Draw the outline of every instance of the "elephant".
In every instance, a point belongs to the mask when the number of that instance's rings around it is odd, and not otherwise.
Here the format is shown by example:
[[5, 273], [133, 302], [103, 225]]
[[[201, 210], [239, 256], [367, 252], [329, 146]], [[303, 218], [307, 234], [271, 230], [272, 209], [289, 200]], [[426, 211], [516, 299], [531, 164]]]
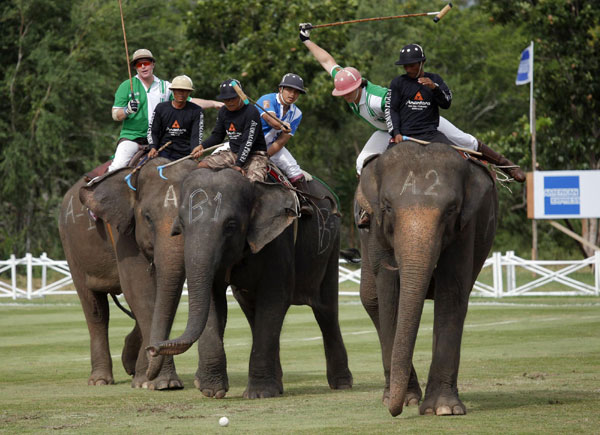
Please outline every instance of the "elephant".
[[[321, 183], [314, 181], [308, 183], [316, 205], [314, 217], [297, 219], [295, 194], [281, 185], [250, 181], [238, 172], [230, 168], [219, 171], [201, 168], [190, 173], [182, 182], [179, 215], [173, 227], [174, 234], [183, 234], [185, 264], [189, 296], [189, 314], [185, 332], [176, 339], [154, 343], [148, 349], [154, 358], [185, 352], [199, 338], [199, 363], [195, 384], [206, 397], [223, 398], [229, 389], [223, 340], [227, 316], [226, 290], [229, 284], [249, 323], [253, 339], [250, 357], [248, 382], [242, 397], [250, 399], [276, 397], [283, 394], [282, 371], [279, 354], [279, 339], [285, 315], [290, 305], [310, 305], [323, 334], [329, 387], [333, 389], [351, 389], [353, 381], [338, 321], [338, 278], [340, 217], [325, 196], [331, 194]], [[207, 317], [214, 309], [216, 316]]]
[[[158, 325], [165, 320], [159, 316], [154, 318], [155, 297], [159, 303], [162, 295], [180, 295], [185, 278], [182, 237], [171, 237], [171, 224], [178, 211], [178, 182], [196, 166], [191, 162], [183, 162], [168, 170], [169, 183], [160, 179], [156, 167], [169, 161], [159, 157], [150, 161], [131, 179], [138, 186], [136, 191], [131, 190], [123, 179], [132, 169], [125, 168], [109, 173], [96, 182], [86, 184], [83, 178], [73, 185], [64, 196], [59, 215], [59, 231], [64, 251], [85, 316], [89, 332], [92, 370], [88, 381], [90, 385], [114, 384], [108, 337], [109, 309], [107, 295], [123, 294], [135, 317], [135, 328], [126, 338], [122, 354], [122, 362], [127, 374], [133, 375], [132, 387], [155, 389], [178, 389], [184, 386], [177, 375], [172, 357], [164, 360], [153, 380], [147, 378], [148, 359], [144, 348], [149, 344], [153, 319]], [[87, 212], [88, 207], [99, 218], [95, 221]]]
[[[392, 416], [400, 415], [404, 405], [417, 405], [421, 399], [422, 394], [412, 360], [418, 330], [425, 299], [434, 299], [434, 317], [432, 358], [424, 399], [418, 410], [423, 415], [437, 415], [466, 414], [466, 408], [459, 398], [457, 384], [461, 341], [470, 292], [491, 248], [496, 229], [498, 202], [494, 179], [484, 165], [462, 157], [459, 153], [446, 144], [432, 143], [424, 146], [411, 141], [397, 144], [364, 166], [357, 191], [356, 202], [371, 213], [370, 227], [360, 230], [362, 257], [360, 293], [361, 301], [377, 330], [381, 347], [386, 385], [382, 399]], [[355, 209], [355, 222], [360, 219]]]

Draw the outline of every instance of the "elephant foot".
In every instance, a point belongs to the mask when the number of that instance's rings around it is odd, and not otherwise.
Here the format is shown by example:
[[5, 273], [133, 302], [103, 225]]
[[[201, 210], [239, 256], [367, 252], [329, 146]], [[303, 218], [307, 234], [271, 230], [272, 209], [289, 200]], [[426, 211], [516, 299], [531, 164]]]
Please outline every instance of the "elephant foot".
[[100, 372], [96, 373], [92, 373], [88, 380], [88, 385], [93, 386], [111, 385], [114, 384], [114, 379], [111, 373], [103, 373]]
[[132, 381], [131, 388], [140, 388], [152, 390], [172, 390], [183, 389], [184, 387], [183, 383], [178, 376], [174, 373], [170, 374], [162, 374], [158, 376], [152, 380], [148, 380], [147, 376], [135, 376]]
[[346, 368], [345, 373], [337, 376], [328, 376], [328, 382], [331, 389], [338, 390], [351, 389], [353, 385], [353, 378], [350, 370]]
[[421, 400], [422, 396], [422, 391], [416, 379], [413, 383], [412, 378], [407, 387], [407, 391], [405, 395], [404, 406], [414, 406], [418, 405]]
[[225, 385], [217, 386], [208, 386], [197, 378], [193, 381], [196, 388], [200, 390], [205, 397], [220, 399], [224, 398], [229, 388], [227, 381]]
[[274, 380], [270, 381], [262, 379], [263, 380], [250, 380], [246, 389], [243, 394], [243, 397], [247, 399], [254, 399], [265, 398], [280, 397], [283, 393], [283, 387], [281, 383]]
[[419, 409], [420, 415], [436, 415], [440, 416], [449, 415], [465, 415], [467, 412], [465, 406], [459, 398], [457, 394], [437, 394], [428, 394]]

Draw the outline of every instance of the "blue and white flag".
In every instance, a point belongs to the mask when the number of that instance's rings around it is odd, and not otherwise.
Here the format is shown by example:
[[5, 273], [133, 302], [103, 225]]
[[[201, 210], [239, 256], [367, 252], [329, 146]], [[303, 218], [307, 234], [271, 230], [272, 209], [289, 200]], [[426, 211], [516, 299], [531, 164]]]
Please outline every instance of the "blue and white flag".
[[516, 85], [520, 85], [530, 83], [533, 77], [533, 43], [522, 52], [517, 75], [516, 81]]

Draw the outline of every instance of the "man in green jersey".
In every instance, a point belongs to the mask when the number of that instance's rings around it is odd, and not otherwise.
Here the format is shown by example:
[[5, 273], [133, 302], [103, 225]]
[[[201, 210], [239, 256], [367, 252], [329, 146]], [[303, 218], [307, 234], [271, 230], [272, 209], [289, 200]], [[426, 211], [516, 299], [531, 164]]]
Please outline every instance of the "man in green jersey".
[[[112, 163], [109, 168], [109, 172], [125, 166], [138, 150], [139, 145], [146, 145], [149, 122], [157, 105], [162, 102], [172, 100], [173, 95], [170, 89], [170, 82], [160, 79], [154, 75], [155, 59], [149, 49], [140, 49], [134, 52], [131, 62], [137, 73], [131, 81], [127, 80], [121, 83], [115, 94], [114, 103], [112, 109], [112, 117], [116, 122], [123, 122], [116, 152]], [[190, 100], [204, 109], [209, 108], [219, 108], [224, 104], [218, 101], [194, 98]], [[130, 90], [133, 85], [133, 96]]]

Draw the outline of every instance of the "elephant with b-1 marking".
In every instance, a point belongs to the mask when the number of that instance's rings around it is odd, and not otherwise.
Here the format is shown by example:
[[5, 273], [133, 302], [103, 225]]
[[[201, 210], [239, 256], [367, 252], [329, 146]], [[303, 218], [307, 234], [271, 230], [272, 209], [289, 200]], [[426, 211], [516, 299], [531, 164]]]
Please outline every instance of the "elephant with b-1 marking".
[[[201, 168], [190, 173], [182, 183], [181, 201], [178, 219], [173, 232], [184, 234], [185, 262], [190, 306], [186, 330], [181, 337], [169, 341], [153, 343], [149, 348], [152, 355], [151, 367], [165, 355], [183, 353], [199, 338], [199, 366], [196, 376], [196, 385], [206, 396], [222, 398], [229, 389], [223, 338], [227, 315], [226, 289], [230, 283], [234, 294], [249, 322], [253, 339], [245, 398], [262, 398], [278, 396], [283, 393], [282, 371], [279, 354], [279, 339], [285, 315], [290, 305], [310, 305], [323, 334], [327, 368], [327, 379], [331, 388], [342, 389], [352, 387], [352, 378], [338, 321], [338, 275], [340, 219], [332, 202], [323, 197], [332, 195], [320, 182], [309, 182], [310, 193], [321, 199], [315, 199], [315, 214], [310, 218], [297, 219], [297, 228], [293, 223], [297, 218], [295, 195], [282, 186], [250, 181], [231, 168], [217, 171]], [[216, 316], [208, 316], [214, 309]]]
[[[161, 157], [150, 161], [131, 179], [136, 191], [131, 190], [123, 180], [132, 168], [123, 168], [104, 176], [99, 180], [87, 186], [82, 178], [65, 194], [60, 211], [59, 228], [62, 244], [85, 316], [89, 332], [92, 370], [88, 381], [89, 385], [102, 385], [114, 383], [108, 336], [109, 306], [107, 296], [123, 294], [135, 318], [135, 327], [125, 340], [122, 356], [122, 362], [127, 373], [133, 375], [132, 386], [154, 389], [176, 389], [184, 387], [176, 372], [172, 357], [165, 359], [152, 380], [147, 377], [148, 358], [144, 349], [151, 341], [151, 329], [160, 330], [162, 324], [175, 315], [175, 311], [169, 312], [161, 311], [159, 316], [154, 316], [155, 306], [177, 306], [185, 278], [182, 236], [171, 237], [171, 225], [178, 212], [178, 183], [196, 166], [191, 161], [183, 162], [168, 170], [168, 183], [158, 177], [157, 166], [169, 162]], [[87, 213], [88, 207], [98, 218], [97, 222]]]
[[449, 415], [466, 413], [466, 408], [459, 398], [457, 383], [461, 341], [470, 292], [491, 248], [495, 233], [498, 203], [494, 179], [483, 165], [465, 159], [446, 144], [434, 143], [425, 146], [412, 142], [401, 142], [367, 164], [362, 171], [357, 197], [358, 203], [371, 213], [370, 228], [360, 230], [362, 253], [361, 285], [360, 289], [361, 299], [379, 334], [386, 382], [383, 399], [393, 417], [400, 414], [404, 405], [419, 404], [422, 394], [412, 362], [412, 357], [425, 298], [434, 299], [433, 354], [424, 399], [419, 409], [421, 414]]

